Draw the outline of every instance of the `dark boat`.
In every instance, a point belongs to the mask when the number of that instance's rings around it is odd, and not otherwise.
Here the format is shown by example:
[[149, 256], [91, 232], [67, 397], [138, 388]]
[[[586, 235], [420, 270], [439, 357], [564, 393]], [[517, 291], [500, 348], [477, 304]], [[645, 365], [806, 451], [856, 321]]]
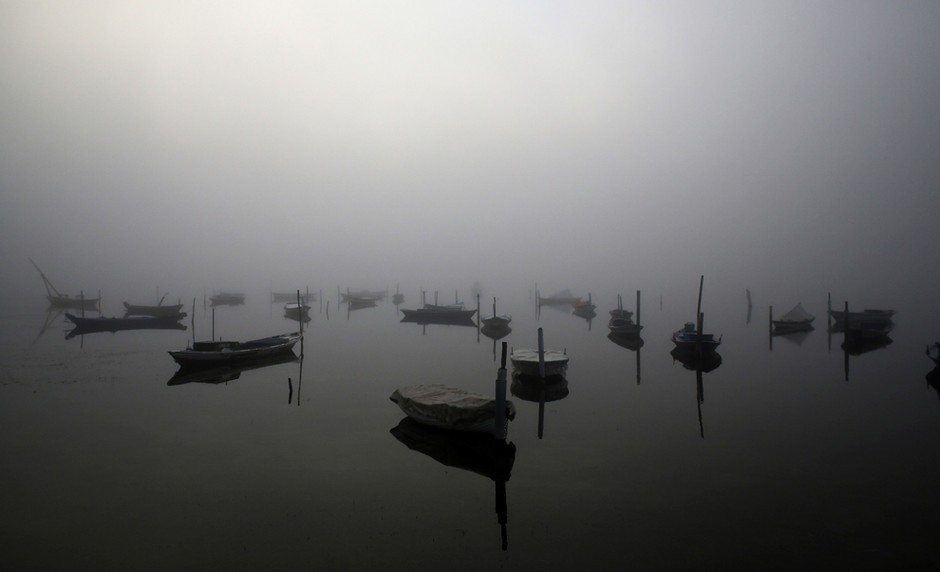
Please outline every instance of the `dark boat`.
[[292, 353], [293, 346], [301, 339], [301, 335], [296, 333], [288, 333], [244, 342], [230, 341], [209, 341], [195, 342], [190, 348], [168, 352], [178, 364], [184, 367], [214, 367], [219, 365], [244, 363], [263, 358]]
[[402, 321], [425, 323], [460, 324], [469, 322], [472, 326], [472, 319], [476, 312], [476, 309], [466, 309], [462, 303], [448, 305], [440, 305], [426, 304], [423, 308], [415, 309], [400, 309], [404, 317]]
[[702, 352], [714, 351], [721, 344], [721, 337], [715, 338], [713, 334], [698, 334], [693, 323], [687, 322], [682, 329], [673, 333], [672, 340], [676, 347], [680, 349], [694, 351], [700, 346]]
[[167, 317], [140, 316], [119, 318], [115, 317], [108, 318], [104, 317], [79, 317], [66, 312], [65, 317], [77, 326], [67, 334], [67, 340], [79, 335], [100, 332], [114, 332], [126, 330], [161, 329], [187, 330], [187, 327], [179, 322], [186, 314], [182, 313], [175, 316]]

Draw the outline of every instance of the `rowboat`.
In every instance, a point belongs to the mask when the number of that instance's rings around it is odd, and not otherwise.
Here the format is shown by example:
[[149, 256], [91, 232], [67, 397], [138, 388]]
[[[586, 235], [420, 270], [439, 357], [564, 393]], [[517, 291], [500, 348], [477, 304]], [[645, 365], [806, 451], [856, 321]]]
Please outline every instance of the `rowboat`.
[[284, 308], [285, 316], [292, 319], [302, 319], [309, 318], [308, 311], [309, 313], [310, 306], [306, 304], [299, 304], [295, 302], [291, 303], [285, 304]]
[[[494, 434], [496, 425], [496, 399], [482, 394], [440, 384], [419, 384], [403, 387], [395, 390], [390, 397], [408, 417], [422, 424], [448, 430]], [[505, 419], [512, 420], [515, 416], [515, 409], [511, 401], [505, 400]], [[504, 433], [498, 437], [504, 438], [507, 425], [503, 427]]]
[[632, 319], [626, 318], [612, 317], [608, 323], [608, 327], [611, 334], [623, 336], [637, 336], [642, 328], [643, 327], [633, 322]]
[[165, 306], [161, 305], [140, 305], [130, 304], [125, 301], [123, 304], [125, 308], [125, 316], [141, 316], [164, 317], [172, 317], [179, 316], [182, 312], [183, 304], [169, 305]]
[[168, 352], [178, 364], [184, 367], [204, 367], [240, 363], [283, 354], [292, 353], [292, 348], [301, 338], [300, 334], [294, 333], [288, 333], [244, 342], [232, 341], [207, 341], [197, 342], [183, 350], [173, 350]]
[[687, 322], [682, 329], [673, 333], [672, 340], [676, 347], [682, 349], [694, 349], [699, 346], [702, 351], [713, 351], [721, 344], [721, 337], [715, 338], [713, 334], [698, 334], [694, 323]]
[[484, 325], [492, 329], [505, 328], [511, 323], [512, 319], [511, 315], [507, 314], [497, 314], [496, 307], [496, 297], [493, 300], [493, 310], [492, 314], [485, 315], [481, 317], [481, 320]]
[[[538, 377], [540, 374], [539, 370], [540, 354], [539, 350], [527, 349], [514, 349], [511, 354], [510, 358], [515, 372], [524, 375]], [[567, 370], [569, 359], [566, 353], [555, 350], [543, 350], [544, 372], [544, 376], [564, 376]]]
[[471, 320], [476, 312], [476, 309], [466, 309], [462, 303], [447, 305], [441, 305], [425, 304], [424, 308], [414, 309], [400, 309], [404, 316], [403, 321], [432, 322], [465, 322]]
[[581, 302], [581, 297], [572, 295], [571, 290], [566, 289], [548, 297], [537, 296], [539, 305], [574, 305]]

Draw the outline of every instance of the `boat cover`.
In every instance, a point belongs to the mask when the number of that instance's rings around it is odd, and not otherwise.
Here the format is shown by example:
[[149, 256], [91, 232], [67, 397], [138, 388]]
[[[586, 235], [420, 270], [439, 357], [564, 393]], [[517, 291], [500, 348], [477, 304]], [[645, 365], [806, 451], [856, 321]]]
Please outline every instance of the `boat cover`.
[[814, 316], [810, 314], [802, 307], [801, 303], [797, 303], [795, 307], [788, 312], [781, 316], [775, 321], [784, 322], [808, 322], [814, 320]]
[[[389, 397], [409, 416], [419, 421], [439, 426], [457, 429], [470, 429], [479, 423], [495, 420], [495, 398], [481, 394], [439, 384], [421, 384], [399, 388]], [[507, 419], [514, 419], [514, 408], [511, 401], [507, 400]]]

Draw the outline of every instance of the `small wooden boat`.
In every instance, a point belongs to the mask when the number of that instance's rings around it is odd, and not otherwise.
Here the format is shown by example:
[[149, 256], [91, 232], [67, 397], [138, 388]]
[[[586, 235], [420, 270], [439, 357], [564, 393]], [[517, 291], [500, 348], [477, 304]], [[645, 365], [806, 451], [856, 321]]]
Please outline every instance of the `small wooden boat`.
[[[539, 365], [540, 359], [538, 350], [528, 349], [514, 349], [511, 354], [510, 358], [515, 372], [528, 376], [539, 377]], [[543, 356], [545, 369], [544, 376], [564, 376], [567, 370], [569, 359], [566, 353], [554, 350], [543, 350]]]
[[300, 334], [294, 333], [289, 333], [244, 342], [230, 341], [209, 341], [195, 342], [192, 346], [182, 350], [176, 350], [168, 352], [178, 364], [184, 367], [202, 367], [245, 362], [283, 354], [292, 353], [292, 348], [301, 338]]
[[295, 302], [287, 303], [284, 307], [285, 317], [295, 319], [300, 319], [309, 318], [308, 311], [309, 313], [310, 306], [306, 304], [299, 304]]
[[621, 319], [632, 320], [633, 312], [623, 308], [622, 296], [618, 294], [618, 307], [609, 311], [611, 319]]
[[462, 303], [447, 305], [441, 305], [425, 304], [424, 308], [414, 309], [400, 309], [405, 319], [409, 321], [455, 321], [460, 322], [471, 320], [476, 313], [476, 309], [466, 309]]
[[699, 337], [694, 323], [688, 321], [682, 329], [673, 333], [672, 340], [677, 348], [694, 350], [700, 346], [702, 351], [713, 351], [721, 344], [721, 337], [715, 338], [713, 334], [703, 334]]
[[[482, 394], [438, 384], [420, 384], [400, 388], [394, 391], [390, 397], [409, 417], [420, 423], [443, 429], [494, 434], [496, 422], [496, 399]], [[515, 416], [515, 409], [511, 401], [506, 400], [505, 419], [512, 420]]]
[[100, 332], [113, 332], [128, 330], [155, 329], [170, 329], [184, 330], [188, 328], [178, 321], [187, 315], [183, 313], [174, 316], [162, 317], [146, 316], [120, 317], [79, 317], [66, 312], [65, 317], [74, 324], [75, 328], [67, 334], [67, 340], [79, 335]]
[[628, 318], [612, 317], [607, 324], [611, 334], [622, 336], [638, 336], [642, 327]]
[[341, 303], [351, 302], [355, 299], [370, 299], [374, 302], [384, 300], [387, 295], [387, 291], [383, 290], [369, 290], [351, 291], [347, 290], [347, 292], [340, 294], [341, 298]]
[[797, 303], [790, 311], [784, 314], [777, 319], [772, 321], [773, 334], [784, 334], [801, 331], [812, 330], [815, 317], [807, 312], [802, 306], [801, 303]]
[[245, 295], [241, 293], [223, 292], [222, 293], [216, 294], [210, 297], [211, 305], [215, 306], [222, 305], [240, 305], [245, 303]]
[[508, 327], [512, 320], [511, 314], [497, 314], [496, 307], [496, 297], [493, 300], [493, 310], [492, 314], [482, 316], [481, 320], [484, 325], [493, 329], [504, 328]]
[[183, 304], [169, 305], [165, 306], [161, 305], [142, 305], [130, 304], [125, 301], [123, 304], [125, 308], [125, 316], [141, 316], [164, 317], [173, 317], [181, 314], [186, 315], [182, 312]]

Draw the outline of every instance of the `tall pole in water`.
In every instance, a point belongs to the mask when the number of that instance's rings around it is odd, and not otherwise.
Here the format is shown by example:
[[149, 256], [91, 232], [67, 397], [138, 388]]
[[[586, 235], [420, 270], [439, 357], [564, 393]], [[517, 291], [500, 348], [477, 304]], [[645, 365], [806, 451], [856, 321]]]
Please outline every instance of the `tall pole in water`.
[[495, 392], [496, 398], [496, 422], [494, 436], [499, 439], [505, 439], [506, 435], [506, 401], [507, 379], [506, 361], [507, 355], [507, 342], [502, 342], [501, 359], [496, 381], [496, 388]]
[[539, 369], [539, 374], [540, 378], [544, 380], [545, 376], [544, 344], [543, 337], [543, 330], [540, 326], [538, 329], [538, 347]]

